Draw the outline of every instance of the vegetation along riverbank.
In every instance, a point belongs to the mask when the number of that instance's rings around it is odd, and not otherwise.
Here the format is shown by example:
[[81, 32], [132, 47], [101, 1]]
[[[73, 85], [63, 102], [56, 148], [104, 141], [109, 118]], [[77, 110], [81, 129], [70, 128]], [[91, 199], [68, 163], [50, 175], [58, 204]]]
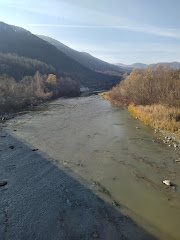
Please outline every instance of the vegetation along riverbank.
[[136, 118], [142, 121], [143, 123], [163, 132], [172, 134], [176, 139], [180, 139], [180, 70], [175, 70], [165, 67], [159, 65], [154, 69], [150, 67], [144, 70], [134, 70], [129, 76], [125, 76], [124, 80], [122, 81], [110, 91], [102, 94], [101, 93], [102, 97], [110, 101], [113, 105], [122, 107], [123, 106], [127, 106], [130, 113]]
[[0, 75], [0, 113], [1, 119], [14, 113], [22, 110], [31, 108], [36, 105], [43, 102], [51, 99], [60, 97], [65, 96], [78, 96], [80, 93], [79, 86], [76, 82], [71, 79], [66, 77], [62, 77], [58, 78], [53, 74], [46, 74], [42, 75], [37, 71], [34, 76], [27, 76], [22, 78], [24, 79], [17, 81], [12, 77], [5, 75]]

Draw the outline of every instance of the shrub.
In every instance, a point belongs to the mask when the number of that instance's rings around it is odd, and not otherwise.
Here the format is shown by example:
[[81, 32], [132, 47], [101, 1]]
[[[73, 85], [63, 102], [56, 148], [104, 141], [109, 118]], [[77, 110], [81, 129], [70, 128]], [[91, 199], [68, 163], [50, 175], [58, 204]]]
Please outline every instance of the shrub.
[[0, 114], [7, 112], [15, 111], [20, 110], [26, 107], [31, 105], [35, 105], [39, 102], [44, 101], [51, 98], [55, 98], [63, 96], [70, 96], [70, 97], [79, 95], [80, 91], [79, 84], [71, 79], [66, 77], [57, 78], [57, 76], [53, 74], [46, 75], [42, 75], [38, 71], [33, 77], [29, 76], [24, 77], [21, 81], [16, 82], [15, 79], [6, 75], [0, 75]]
[[166, 67], [159, 66], [154, 70], [150, 67], [145, 70], [135, 70], [127, 77], [117, 86], [112, 89], [109, 94], [110, 98], [117, 104], [122, 105], [127, 105], [131, 104], [138, 105], [164, 104], [172, 106], [180, 106], [180, 70], [173, 70]]
[[5, 75], [0, 76], [0, 111], [1, 113], [20, 110], [21, 109], [27, 106], [37, 104], [37, 102], [41, 101], [42, 100], [49, 99], [52, 95], [52, 93], [46, 90], [44, 84], [44, 78], [37, 72], [34, 77], [27, 77], [23, 78], [20, 82], [16, 82], [12, 77], [9, 77]]
[[105, 93], [103, 97], [111, 101], [114, 105], [121, 106], [128, 106], [129, 112], [147, 125], [157, 128], [173, 132], [180, 136], [180, 70], [173, 70], [167, 67], [163, 67], [159, 65], [156, 69], [149, 68], [145, 70], [135, 70], [128, 76], [118, 85], [112, 89], [109, 93]]

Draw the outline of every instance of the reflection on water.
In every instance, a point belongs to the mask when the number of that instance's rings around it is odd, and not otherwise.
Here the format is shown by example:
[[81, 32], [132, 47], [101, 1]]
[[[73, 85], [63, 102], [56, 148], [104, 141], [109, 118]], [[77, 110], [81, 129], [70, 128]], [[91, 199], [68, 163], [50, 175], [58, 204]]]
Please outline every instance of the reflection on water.
[[[179, 226], [180, 218], [180, 164], [173, 161], [179, 157], [177, 152], [160, 143], [153, 142], [153, 135], [151, 130], [132, 118], [125, 109], [112, 108], [110, 104], [96, 96], [69, 99], [60, 99], [50, 103], [41, 112], [41, 110], [27, 114], [9, 122], [9, 130], [13, 129], [16, 125], [17, 132], [12, 133], [56, 160], [56, 164], [62, 168], [70, 168], [75, 176], [84, 178], [91, 189], [117, 207], [121, 208], [143, 227], [157, 236], [161, 239], [180, 239], [180, 230]], [[176, 190], [171, 189], [162, 184], [163, 179], [171, 179], [177, 186]]]

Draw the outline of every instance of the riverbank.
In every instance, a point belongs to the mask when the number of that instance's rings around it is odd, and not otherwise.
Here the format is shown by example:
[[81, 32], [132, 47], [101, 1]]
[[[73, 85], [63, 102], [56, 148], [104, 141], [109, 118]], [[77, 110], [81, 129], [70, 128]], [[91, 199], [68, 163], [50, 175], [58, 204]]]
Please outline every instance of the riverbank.
[[[1, 133], [0, 142], [1, 157], [0, 180], [7, 181], [7, 186], [1, 187], [0, 206], [0, 235], [10, 240], [27, 238], [74, 239], [103, 239], [149, 239], [178, 240], [180, 236], [179, 224], [180, 212], [180, 163], [175, 161], [179, 159], [179, 153], [159, 142], [153, 142], [152, 130], [132, 118], [126, 109], [114, 108], [107, 102], [96, 96], [59, 99], [48, 103], [45, 108], [34, 111], [10, 120], [5, 123]], [[161, 182], [167, 178], [176, 185], [176, 189], [169, 187]], [[22, 216], [21, 222], [18, 217]]]
[[34, 76], [25, 77], [22, 79], [17, 81], [12, 77], [4, 75], [0, 75], [0, 121], [6, 120], [10, 118], [20, 112], [28, 110], [33, 110], [36, 106], [48, 101], [62, 97], [75, 97], [80, 95], [80, 87], [78, 83], [71, 79], [67, 77], [58, 77], [53, 74], [43, 75], [38, 72], [36, 72]]
[[180, 75], [180, 71], [159, 66], [155, 69], [149, 68], [145, 70], [135, 70], [128, 76], [118, 85], [111, 90], [111, 91], [100, 94], [103, 98], [111, 102], [114, 106], [123, 107], [127, 107], [131, 115], [145, 124], [150, 126], [156, 130], [165, 133], [166, 137], [169, 137], [169, 135], [173, 135], [176, 141], [180, 142]]
[[99, 239], [108, 240], [112, 238], [115, 240], [123, 239], [132, 240], [130, 239], [141, 240], [146, 239], [151, 240], [155, 240], [155, 237], [136, 224], [131, 218], [119, 211], [112, 205], [104, 200], [95, 193], [91, 189], [86, 182], [76, 176], [72, 171], [65, 168], [54, 162], [54, 159], [47, 156], [39, 149], [34, 150], [33, 148], [16, 137], [12, 132], [8, 132], [4, 129], [0, 131], [0, 148], [1, 153], [0, 176], [0, 235], [2, 240], [47, 239], [55, 240], [60, 239], [64, 240], [69, 239], [90, 239], [94, 240]]
[[[50, 102], [47, 107], [46, 111], [33, 111], [6, 122], [0, 132], [0, 140], [1, 162], [0, 173], [1, 177], [0, 181], [4, 181], [6, 185], [0, 187], [0, 235], [3, 240], [7, 239], [11, 240], [36, 239], [100, 239], [112, 239], [142, 240], [144, 239], [153, 240], [157, 239], [152, 234], [145, 230], [139, 225], [129, 216], [123, 212], [120, 206], [113, 196], [101, 182], [101, 179], [93, 177], [90, 173], [95, 173], [88, 164], [90, 163], [91, 155], [93, 160], [92, 167], [98, 162], [97, 149], [91, 150], [93, 142], [97, 142], [95, 148], [99, 149], [101, 154], [105, 154], [104, 144], [97, 139], [104, 133], [104, 129], [97, 128], [100, 116], [107, 110], [111, 110], [98, 105], [98, 102], [95, 97], [86, 98], [60, 99]], [[86, 177], [77, 173], [78, 169], [89, 176]], [[98, 193], [109, 197], [109, 202]], [[100, 168], [95, 166], [96, 170]], [[89, 125], [87, 129], [87, 121]], [[30, 123], [29, 127], [26, 126]]]
[[[162, 142], [166, 144], [170, 147], [174, 147], [175, 150], [178, 150], [180, 147], [180, 123], [179, 118], [180, 114], [180, 110], [179, 108], [171, 107], [160, 105], [142, 106], [142, 105], [137, 106], [133, 105], [129, 105], [127, 108], [129, 112], [135, 119], [139, 120], [145, 124], [145, 125], [149, 126], [154, 129], [154, 133], [156, 134], [157, 140], [161, 140]], [[100, 94], [99, 94], [103, 99], [109, 101], [112, 105], [117, 107], [124, 108], [119, 101], [111, 98], [111, 96], [110, 92], [105, 92]]]
[[128, 110], [132, 116], [141, 121], [146, 125], [148, 125], [155, 129], [156, 131], [160, 131], [166, 135], [174, 135], [174, 141], [176, 141], [180, 143], [180, 108], [167, 106], [162, 105], [158, 104], [160, 105], [141, 106], [143, 105], [138, 106], [130, 105], [128, 106]]

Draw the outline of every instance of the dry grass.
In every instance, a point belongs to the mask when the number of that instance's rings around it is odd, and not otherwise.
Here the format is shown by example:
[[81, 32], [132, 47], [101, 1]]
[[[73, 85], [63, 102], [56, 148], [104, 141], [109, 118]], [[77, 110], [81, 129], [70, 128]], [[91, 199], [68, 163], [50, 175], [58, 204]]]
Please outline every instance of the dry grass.
[[99, 93], [99, 97], [100, 95], [103, 99], [111, 101], [109, 100], [111, 100], [110, 97], [109, 92], [102, 92], [104, 93]]
[[128, 109], [131, 114], [135, 117], [136, 117], [145, 124], [150, 126], [154, 128], [157, 128], [168, 131], [173, 132], [177, 135], [180, 136], [180, 108], [176, 107], [172, 107], [158, 104], [156, 105], [145, 106], [139, 105], [140, 106], [129, 105]]

